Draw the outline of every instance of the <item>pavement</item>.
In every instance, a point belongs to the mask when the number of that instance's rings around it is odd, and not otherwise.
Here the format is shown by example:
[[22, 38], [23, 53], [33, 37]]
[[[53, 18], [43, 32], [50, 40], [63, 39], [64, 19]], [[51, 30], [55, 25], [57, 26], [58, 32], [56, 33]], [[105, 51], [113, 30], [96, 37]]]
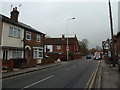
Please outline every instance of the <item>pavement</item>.
[[2, 73], [2, 79], [15, 76], [18, 75], [19, 75], [32, 72], [37, 71], [39, 70], [48, 68], [56, 66], [61, 65], [61, 63], [54, 63], [50, 64], [42, 65], [38, 65], [35, 67], [28, 68], [22, 69], [15, 69], [11, 72]]
[[101, 60], [101, 65], [100, 63], [99, 71], [97, 77], [97, 81], [96, 79], [97, 84], [95, 88], [110, 88], [115, 89], [116, 88], [120, 88], [120, 73], [118, 69], [118, 66], [114, 67], [110, 66], [112, 67], [108, 66], [108, 64], [106, 64], [104, 60]]

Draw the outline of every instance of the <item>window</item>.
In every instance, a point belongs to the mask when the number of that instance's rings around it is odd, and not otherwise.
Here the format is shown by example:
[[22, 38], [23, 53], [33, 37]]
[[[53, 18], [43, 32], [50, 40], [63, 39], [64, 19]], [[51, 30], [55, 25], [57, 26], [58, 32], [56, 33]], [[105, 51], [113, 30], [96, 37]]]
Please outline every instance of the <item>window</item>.
[[37, 38], [36, 36], [37, 42], [40, 42], [40, 34], [37, 34]]
[[7, 50], [3, 50], [3, 60], [7, 60], [8, 58], [8, 51]]
[[9, 27], [9, 36], [13, 36], [13, 27]]
[[18, 29], [18, 37], [20, 38], [21, 37], [20, 33], [20, 29]]
[[20, 29], [15, 28], [10, 26], [9, 29], [9, 36], [17, 38], [20, 38]]
[[18, 31], [15, 27], [14, 30], [14, 37], [18, 37], [17, 33], [18, 35], [17, 31], [18, 33]]
[[26, 31], [26, 40], [31, 40], [31, 32], [30, 31]]
[[43, 54], [43, 50], [41, 49], [36, 49], [38, 48], [34, 49], [33, 53], [33, 57], [36, 58], [42, 58]]
[[22, 51], [20, 50], [13, 50], [12, 57], [13, 59], [22, 58]]
[[57, 46], [57, 50], [60, 50], [61, 48], [61, 46]]

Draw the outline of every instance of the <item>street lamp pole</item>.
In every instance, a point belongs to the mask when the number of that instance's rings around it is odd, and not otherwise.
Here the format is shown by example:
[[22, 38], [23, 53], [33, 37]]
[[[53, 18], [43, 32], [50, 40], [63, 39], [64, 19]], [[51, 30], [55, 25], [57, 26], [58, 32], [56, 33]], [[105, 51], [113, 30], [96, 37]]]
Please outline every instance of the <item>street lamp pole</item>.
[[109, 9], [110, 21], [111, 33], [112, 44], [111, 49], [111, 54], [113, 65], [115, 68], [115, 63], [114, 58], [115, 54], [114, 56], [114, 38], [113, 31], [113, 27], [112, 14], [111, 5], [110, 0], [108, 0], [109, 4]]
[[68, 34], [68, 24], [69, 20], [72, 20], [76, 18], [70, 18], [68, 19], [67, 20], [67, 48], [66, 46], [67, 54], [67, 62], [69, 59], [69, 47]]

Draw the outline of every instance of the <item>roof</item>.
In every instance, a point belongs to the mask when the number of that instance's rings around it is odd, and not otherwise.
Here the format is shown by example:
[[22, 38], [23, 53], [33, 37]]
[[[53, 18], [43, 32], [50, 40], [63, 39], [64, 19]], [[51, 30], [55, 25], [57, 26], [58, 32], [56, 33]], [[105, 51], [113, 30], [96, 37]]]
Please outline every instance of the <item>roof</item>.
[[15, 21], [10, 18], [0, 14], [0, 21], [2, 19], [3, 22], [5, 22], [16, 25], [17, 26], [19, 26], [28, 30], [36, 32], [41, 34], [45, 34], [35, 29], [30, 26], [18, 21], [18, 22]]
[[[67, 43], [67, 38], [46, 38], [45, 41], [45, 45], [66, 45]], [[76, 41], [78, 42], [76, 38], [68, 38], [69, 45], [73, 45]]]
[[120, 34], [120, 30], [117, 34], [117, 38]]

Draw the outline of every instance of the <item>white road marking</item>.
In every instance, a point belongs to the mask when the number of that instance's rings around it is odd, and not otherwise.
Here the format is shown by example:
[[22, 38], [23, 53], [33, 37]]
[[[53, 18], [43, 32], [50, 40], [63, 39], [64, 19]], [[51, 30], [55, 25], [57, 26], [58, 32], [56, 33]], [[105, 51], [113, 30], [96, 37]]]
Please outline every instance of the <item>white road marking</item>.
[[45, 78], [41, 80], [29, 85], [24, 87], [25, 88], [19, 89], [22, 90], [26, 88], [28, 88], [32, 86], [42, 82], [51, 78], [55, 76], [53, 75], [50, 76]]

